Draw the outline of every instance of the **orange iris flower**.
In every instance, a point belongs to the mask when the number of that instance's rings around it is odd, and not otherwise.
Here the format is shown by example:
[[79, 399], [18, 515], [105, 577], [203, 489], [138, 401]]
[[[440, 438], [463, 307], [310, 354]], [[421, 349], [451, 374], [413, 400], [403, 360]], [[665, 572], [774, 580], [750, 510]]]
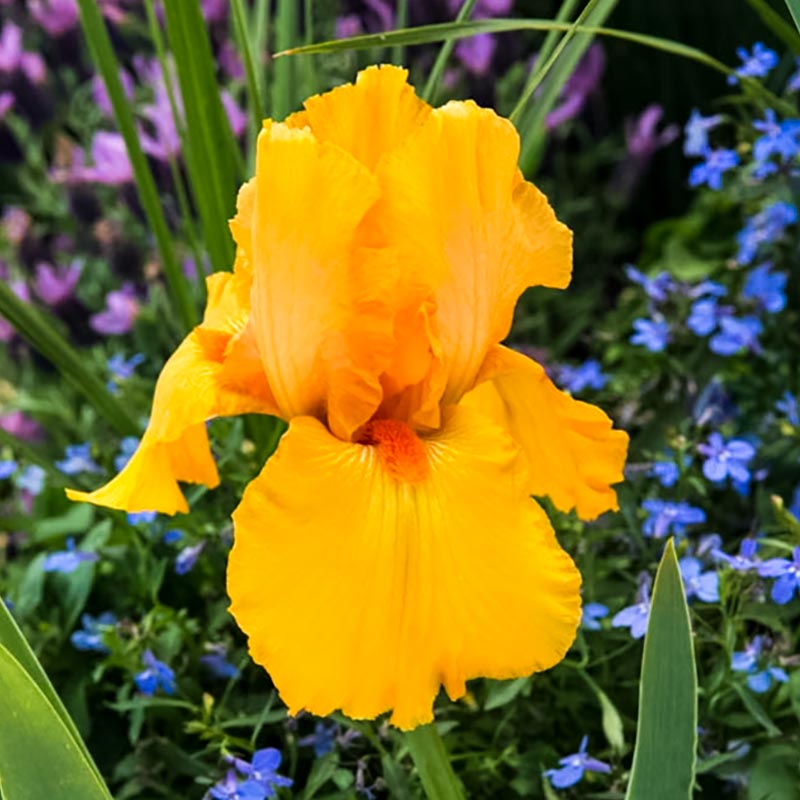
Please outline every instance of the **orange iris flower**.
[[277, 451], [247, 488], [234, 516], [235, 540], [227, 571], [231, 613], [248, 636], [252, 657], [267, 669], [290, 710], [325, 715], [337, 709], [354, 718], [372, 718], [390, 709], [394, 725], [407, 729], [429, 721], [440, 684], [454, 700], [473, 677], [513, 678], [549, 668], [562, 659], [574, 638], [580, 615], [580, 573], [556, 539], [547, 516], [531, 495], [548, 496], [558, 508], [589, 519], [618, 506], [612, 484], [621, 480], [628, 439], [601, 410], [557, 390], [538, 363], [499, 344], [509, 332], [516, 300], [528, 285], [566, 288], [571, 276], [571, 232], [556, 218], [545, 197], [518, 170], [519, 137], [510, 122], [468, 100], [433, 109], [416, 97], [403, 69], [384, 65], [362, 71], [355, 82], [306, 101], [304, 110], [279, 123], [267, 120], [258, 138], [256, 176], [242, 187], [231, 229], [238, 248], [233, 271], [209, 276], [206, 315], [166, 363], [156, 387], [150, 423], [132, 460], [110, 483], [92, 493], [68, 492], [71, 498], [129, 511], [187, 512], [179, 482], [219, 484], [204, 425], [210, 418], [245, 413], [275, 414], [290, 423]]

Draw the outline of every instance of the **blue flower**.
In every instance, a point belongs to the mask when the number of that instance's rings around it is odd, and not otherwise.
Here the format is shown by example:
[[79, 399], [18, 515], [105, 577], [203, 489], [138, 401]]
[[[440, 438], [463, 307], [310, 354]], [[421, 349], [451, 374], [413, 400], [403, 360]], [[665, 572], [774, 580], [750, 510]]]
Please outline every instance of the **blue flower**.
[[721, 297], [727, 295], [727, 287], [715, 281], [709, 280], [704, 280], [699, 283], [689, 288], [687, 294], [690, 298], [697, 298], [706, 296]]
[[8, 478], [16, 472], [18, 468], [17, 462], [12, 460], [0, 460], [0, 481]]
[[753, 157], [758, 162], [766, 162], [771, 156], [776, 156], [784, 163], [795, 158], [800, 150], [800, 120], [786, 120], [779, 123], [776, 119], [775, 112], [771, 109], [766, 109], [764, 120], [756, 120], [752, 126], [763, 134], [756, 140], [753, 147]]
[[790, 77], [787, 82], [786, 91], [797, 92], [800, 88], [800, 58], [796, 58], [795, 61], [796, 70]]
[[44, 469], [36, 465], [30, 465], [22, 470], [22, 471], [16, 478], [15, 483], [18, 488], [34, 496], [38, 495], [43, 491], [46, 474]]
[[763, 646], [763, 640], [761, 636], [755, 636], [751, 643], [747, 644], [744, 651], [737, 651], [732, 654], [731, 669], [737, 672], [742, 672], [748, 675], [746, 682], [752, 691], [759, 693], [766, 693], [774, 682], [787, 682], [789, 678], [785, 671], [779, 667], [767, 666], [763, 669], [759, 670]]
[[748, 52], [746, 48], [741, 47], [736, 50], [737, 57], [741, 60], [742, 64], [739, 68], [735, 70], [735, 75], [728, 76], [728, 83], [732, 85], [737, 84], [739, 78], [745, 77], [764, 78], [777, 64], [779, 59], [776, 52], [768, 48], [762, 42], [756, 42], [753, 46], [752, 51]]
[[146, 696], [153, 696], [157, 690], [161, 690], [168, 695], [173, 695], [176, 690], [174, 673], [172, 669], [154, 656], [151, 650], [147, 649], [142, 656], [142, 663], [146, 668], [134, 676], [135, 683], [139, 691]]
[[[674, 454], [670, 449], [664, 452], [667, 460], [662, 460], [654, 462], [648, 474], [656, 478], [661, 485], [666, 488], [670, 488], [676, 484], [680, 476], [680, 468], [674, 458]], [[690, 456], [684, 455], [683, 461], [684, 467], [689, 465], [691, 461]]]
[[704, 602], [719, 602], [719, 577], [716, 571], [711, 570], [703, 572], [700, 560], [692, 556], [686, 556], [679, 561], [679, 565], [684, 584], [687, 600], [695, 597]]
[[707, 117], [702, 116], [697, 109], [693, 109], [684, 129], [685, 138], [684, 145], [684, 154], [687, 156], [700, 156], [709, 148], [708, 139], [708, 132], [721, 123], [723, 119], [721, 115], [715, 115]]
[[796, 427], [800, 426], [800, 407], [798, 404], [798, 400], [791, 392], [787, 390], [779, 401], [775, 402], [775, 408], [784, 414], [790, 424]]
[[264, 800], [268, 795], [263, 786], [257, 782], [251, 780], [239, 781], [234, 770], [230, 769], [223, 780], [209, 789], [209, 796], [215, 800]]
[[588, 742], [588, 736], [583, 736], [578, 752], [559, 759], [560, 769], [548, 769], [544, 773], [554, 788], [559, 789], [571, 787], [581, 781], [587, 771], [607, 774], [611, 773], [611, 767], [607, 764], [589, 756], [587, 752]]
[[726, 442], [718, 432], [714, 432], [709, 435], [707, 443], [698, 444], [698, 450], [705, 458], [703, 466], [703, 473], [707, 479], [717, 484], [721, 483], [728, 477], [735, 481], [744, 482], [749, 482], [751, 476], [748, 464], [755, 457], [756, 449], [752, 444], [742, 439], [730, 439]]
[[712, 549], [711, 553], [715, 559], [723, 561], [736, 571], [743, 572], [747, 572], [758, 569], [762, 562], [754, 556], [758, 547], [758, 543], [755, 539], [747, 538], [742, 540], [738, 554], [732, 556], [717, 548]]
[[93, 562], [97, 561], [99, 557], [97, 553], [81, 551], [76, 550], [74, 538], [68, 537], [66, 544], [67, 550], [55, 552], [48, 554], [44, 561], [43, 568], [44, 572], [59, 572], [65, 574], [73, 573], [83, 562]]
[[772, 599], [779, 605], [784, 605], [789, 603], [800, 588], [800, 547], [794, 547], [792, 554], [792, 559], [779, 558], [767, 559], [758, 567], [758, 574], [763, 577], [778, 578], [772, 586], [771, 595]]
[[725, 315], [730, 313], [727, 307], [719, 307], [718, 302], [716, 298], [702, 298], [697, 300], [692, 304], [689, 315], [686, 322], [687, 327], [694, 333], [699, 336], [707, 336], [715, 330], [721, 318]]
[[603, 389], [608, 380], [606, 375], [602, 373], [601, 367], [598, 361], [594, 359], [590, 359], [576, 367], [565, 365], [560, 366], [558, 374], [559, 381], [566, 390], [573, 394], [579, 392], [588, 387], [597, 390]]
[[139, 365], [145, 360], [144, 354], [139, 353], [126, 360], [124, 356], [120, 354], [116, 354], [109, 359], [107, 363], [107, 368], [112, 377], [107, 384], [108, 390], [115, 394], [118, 390], [117, 380], [126, 380], [133, 376], [136, 368]]
[[205, 546], [205, 542], [202, 541], [197, 544], [192, 546], [188, 546], [182, 549], [175, 558], [174, 566], [174, 570], [177, 575], [183, 575], [188, 573], [193, 568]]
[[81, 618], [82, 629], [74, 631], [69, 639], [75, 648], [82, 651], [92, 651], [102, 653], [109, 653], [109, 648], [103, 643], [103, 636], [104, 630], [112, 627], [116, 624], [117, 620], [114, 614], [110, 612], [105, 612], [96, 617], [84, 613]]
[[114, 465], [117, 472], [121, 472], [127, 464], [135, 452], [139, 445], [140, 439], [131, 435], [123, 438], [120, 444], [120, 451], [114, 460]]
[[212, 651], [200, 657], [199, 662], [215, 677], [221, 679], [231, 679], [239, 676], [240, 670], [226, 659], [226, 651], [224, 645], [216, 645], [209, 647]]
[[767, 262], [753, 269], [748, 275], [742, 290], [742, 297], [755, 300], [762, 309], [770, 313], [777, 313], [784, 309], [787, 301], [786, 294], [787, 274], [779, 272], [771, 274], [772, 262]]
[[127, 513], [127, 520], [130, 525], [145, 524], [151, 524], [157, 517], [157, 511], [144, 511], [140, 512]]
[[639, 587], [637, 591], [636, 602], [632, 605], [622, 609], [612, 618], [611, 625], [615, 628], [624, 627], [628, 628], [633, 639], [640, 639], [645, 635], [649, 619], [651, 604], [649, 592], [649, 576], [641, 575], [639, 582]]
[[273, 797], [275, 793], [275, 787], [290, 787], [294, 781], [276, 773], [282, 759], [280, 751], [274, 748], [266, 748], [254, 752], [251, 763], [238, 758], [230, 759], [237, 771], [248, 779], [247, 782], [253, 782], [261, 786], [265, 793], [263, 797]]
[[334, 750], [338, 731], [338, 727], [334, 724], [327, 725], [321, 721], [316, 723], [314, 733], [298, 740], [298, 745], [305, 747], [309, 746], [313, 746], [316, 758], [321, 758]]
[[666, 301], [671, 293], [675, 290], [676, 286], [674, 281], [670, 274], [664, 271], [658, 273], [655, 277], [651, 278], [646, 275], [632, 265], [627, 265], [625, 268], [626, 275], [632, 282], [642, 287], [647, 297], [655, 303], [660, 303]]
[[608, 616], [609, 612], [608, 607], [603, 604], [596, 602], [590, 602], [583, 605], [581, 625], [585, 630], [601, 630], [600, 620]]
[[776, 243], [783, 235], [786, 227], [797, 222], [798, 215], [797, 209], [793, 204], [781, 201], [776, 201], [746, 221], [745, 226], [736, 236], [739, 247], [737, 254], [737, 262], [742, 265], [749, 265], [755, 258], [761, 245]]
[[651, 352], [660, 352], [664, 350], [670, 338], [670, 329], [667, 322], [641, 318], [634, 320], [633, 326], [636, 332], [628, 340], [633, 344], [643, 346]]
[[162, 542], [166, 544], [172, 544], [176, 543], [182, 539], [184, 534], [182, 530], [176, 529], [170, 529], [163, 534], [162, 538]]
[[758, 353], [761, 349], [758, 339], [763, 327], [761, 322], [756, 316], [746, 316], [741, 318], [723, 317], [719, 320], [720, 330], [709, 340], [709, 348], [718, 355], [725, 356], [733, 355], [745, 349]]
[[694, 188], [705, 185], [714, 190], [720, 190], [722, 186], [722, 179], [724, 173], [739, 165], [739, 155], [733, 150], [721, 148], [712, 150], [708, 148], [701, 154], [706, 160], [693, 166], [689, 175], [689, 186]]
[[642, 503], [642, 508], [647, 512], [648, 516], [643, 525], [643, 534], [648, 537], [661, 538], [671, 533], [679, 537], [684, 534], [688, 525], [699, 524], [706, 521], [706, 515], [703, 509], [689, 505], [686, 501], [674, 502], [653, 498], [646, 500]]
[[102, 472], [102, 468], [91, 458], [90, 451], [91, 447], [89, 443], [83, 443], [81, 444], [66, 446], [65, 459], [60, 461], [55, 462], [55, 466], [62, 472], [67, 475], [72, 476], [85, 472], [94, 473], [98, 473]]

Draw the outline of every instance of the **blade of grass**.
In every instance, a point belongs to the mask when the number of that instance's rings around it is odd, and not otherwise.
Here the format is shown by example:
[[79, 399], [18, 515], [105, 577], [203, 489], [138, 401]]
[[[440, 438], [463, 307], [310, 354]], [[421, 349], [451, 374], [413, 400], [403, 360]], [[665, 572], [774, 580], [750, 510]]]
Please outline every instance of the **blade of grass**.
[[[395, 28], [405, 28], [408, 24], [408, 0], [398, 0], [397, 6]], [[402, 67], [405, 57], [405, 49], [401, 46], [397, 46], [392, 49], [391, 62]]]
[[[441, 23], [376, 34], [369, 34], [338, 40], [331, 40], [308, 46], [300, 46], [276, 53], [275, 58], [302, 55], [340, 52], [398, 45], [409, 46], [465, 38], [480, 33], [502, 33], [525, 30], [538, 31], [567, 31], [572, 25], [543, 19], [485, 19], [456, 23]], [[732, 69], [700, 49], [669, 39], [625, 30], [581, 25], [576, 28], [576, 32], [604, 36], [633, 43], [694, 61], [727, 76], [735, 73]], [[776, 96], [755, 79], [745, 78], [740, 80], [741, 86], [773, 109], [788, 116], [796, 116], [796, 111], [792, 104]]]
[[[435, 97], [438, 92], [447, 62], [455, 45], [455, 39], [445, 41], [440, 49], [422, 93], [422, 98], [431, 104], [435, 104]], [[456, 25], [468, 19], [476, 4], [476, 0], [464, 0], [460, 8], [455, 21]]]
[[234, 24], [235, 36], [245, 71], [248, 93], [248, 98], [255, 130], [259, 131], [264, 115], [264, 105], [261, 93], [261, 89], [258, 83], [255, 62], [250, 40], [247, 33], [247, 23], [245, 11], [242, 0], [231, 0], [231, 10]]
[[787, 46], [796, 54], [800, 53], [800, 35], [795, 27], [787, 21], [782, 15], [778, 13], [764, 0], [746, 0], [749, 4], [759, 16], [764, 24], [768, 28]]
[[18, 298], [4, 281], [0, 281], [0, 316], [4, 316], [28, 343], [55, 366], [63, 377], [86, 398], [104, 419], [122, 435], [138, 435], [141, 431], [124, 409], [108, 391], [105, 385], [85, 367], [81, 355], [75, 351], [42, 313]]
[[113, 49], [109, 34], [95, 0], [78, 0], [81, 22], [92, 58], [103, 78], [120, 132], [124, 139], [133, 170], [140, 200], [157, 243], [172, 303], [184, 329], [189, 331], [197, 322], [197, 312], [193, 302], [189, 285], [175, 257], [171, 236], [162, 208], [154, 179], [140, 144], [129, 101], [125, 95], [119, 75], [120, 66]]
[[[282, 120], [293, 110], [297, 95], [297, 85], [296, 64], [286, 61], [273, 61], [271, 102], [270, 115], [273, 119]], [[278, 0], [275, 24], [275, 44], [278, 51], [292, 46], [298, 39], [298, 12], [296, 0]]]
[[787, 6], [794, 22], [796, 28], [800, 32], [800, 0], [785, 0]]
[[208, 251], [214, 269], [230, 269], [233, 259], [233, 246], [227, 223], [235, 208], [236, 189], [243, 176], [243, 161], [222, 104], [210, 42], [198, 0], [165, 3], [167, 35], [176, 66], [185, 116], [186, 142], [184, 153], [194, 200], [197, 206]]
[[[538, 54], [537, 64], [539, 58], [543, 62], [547, 60], [555, 47], [559, 39], [560, 31], [556, 30], [549, 30], [546, 35]], [[569, 20], [579, 0], [565, 0], [561, 4], [558, 12], [554, 20], [555, 22], [564, 23]], [[528, 80], [532, 80], [534, 73], [532, 72]]]
[[694, 780], [697, 740], [697, 678], [689, 613], [673, 542], [671, 538], [667, 543], [656, 576], [641, 668], [639, 711], [636, 742], [626, 800], [690, 800]]

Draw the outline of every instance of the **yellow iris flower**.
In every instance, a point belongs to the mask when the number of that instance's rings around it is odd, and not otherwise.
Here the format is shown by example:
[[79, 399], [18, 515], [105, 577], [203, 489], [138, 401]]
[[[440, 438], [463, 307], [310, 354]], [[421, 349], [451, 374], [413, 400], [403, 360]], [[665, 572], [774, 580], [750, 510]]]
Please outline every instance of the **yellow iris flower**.
[[238, 248], [233, 272], [209, 276], [206, 316], [169, 359], [157, 383], [150, 422], [135, 456], [112, 482], [92, 493], [68, 492], [71, 498], [129, 511], [187, 512], [179, 481], [218, 485], [204, 423], [213, 417], [247, 413], [275, 414], [290, 423], [277, 451], [247, 488], [234, 516], [235, 542], [227, 569], [231, 612], [249, 639], [252, 657], [267, 669], [290, 710], [325, 715], [337, 709], [354, 718], [371, 718], [391, 709], [393, 724], [407, 729], [429, 721], [440, 684], [454, 700], [465, 693], [465, 681], [473, 677], [513, 678], [549, 668], [565, 656], [580, 619], [579, 574], [532, 495], [549, 496], [557, 507], [589, 519], [618, 506], [612, 484], [621, 480], [628, 439], [599, 408], [575, 400], [554, 387], [539, 364], [499, 344], [509, 332], [516, 300], [528, 285], [566, 288], [571, 276], [571, 231], [558, 221], [542, 192], [523, 178], [517, 166], [520, 139], [510, 122], [468, 100], [433, 109], [415, 96], [405, 70], [385, 65], [362, 71], [355, 82], [306, 101], [304, 110], [279, 123], [267, 120], [258, 138], [256, 176], [241, 188], [231, 229]]

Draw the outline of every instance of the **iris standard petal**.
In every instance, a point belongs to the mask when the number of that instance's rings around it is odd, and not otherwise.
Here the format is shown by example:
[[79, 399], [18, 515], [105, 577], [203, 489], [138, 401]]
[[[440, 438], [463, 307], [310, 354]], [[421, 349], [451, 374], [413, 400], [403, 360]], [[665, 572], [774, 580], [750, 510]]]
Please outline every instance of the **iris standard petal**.
[[441, 347], [446, 354], [448, 374], [443, 404], [455, 402], [472, 386], [489, 347], [500, 342], [509, 332], [515, 303], [526, 286], [537, 285], [564, 288], [571, 276], [572, 234], [557, 218], [543, 194], [523, 179], [518, 169], [519, 136], [511, 123], [471, 102], [452, 102], [431, 112], [425, 121], [396, 151], [382, 160], [377, 168], [383, 194], [374, 215], [388, 245], [397, 249], [409, 281], [431, 286]]
[[353, 718], [370, 718], [391, 709], [393, 723], [405, 729], [431, 720], [433, 700], [442, 683], [451, 697], [460, 697], [471, 677], [510, 678], [549, 668], [562, 658], [573, 639], [580, 617], [579, 572], [556, 540], [545, 513], [527, 494], [525, 467], [517, 446], [503, 430], [470, 409], [449, 409], [442, 430], [421, 440], [404, 424], [385, 420], [368, 429], [366, 444], [341, 442], [312, 417], [294, 418], [275, 455], [248, 488], [234, 516], [235, 540], [227, 572], [232, 614], [248, 636], [252, 658], [266, 667], [292, 714], [304, 709], [322, 716], [338, 708]]
[[169, 514], [189, 511], [178, 481], [200, 483], [212, 488], [220, 482], [210, 450], [204, 422], [215, 417], [248, 413], [277, 414], [275, 406], [247, 325], [248, 309], [241, 305], [240, 275], [228, 273], [218, 273], [208, 278], [208, 303], [204, 321], [190, 333], [166, 363], [157, 382], [149, 424], [136, 451], [123, 470], [108, 484], [90, 493], [67, 490], [69, 499], [130, 511], [157, 511]]
[[515, 351], [499, 346], [491, 350], [478, 377], [479, 384], [462, 402], [488, 413], [509, 430], [528, 457], [531, 495], [550, 497], [554, 504], [564, 512], [574, 508], [581, 519], [593, 519], [603, 512], [618, 508], [616, 493], [611, 486], [623, 480], [623, 469], [629, 439], [625, 432], [613, 428], [611, 419], [598, 407], [576, 400], [555, 386], [538, 363]]

